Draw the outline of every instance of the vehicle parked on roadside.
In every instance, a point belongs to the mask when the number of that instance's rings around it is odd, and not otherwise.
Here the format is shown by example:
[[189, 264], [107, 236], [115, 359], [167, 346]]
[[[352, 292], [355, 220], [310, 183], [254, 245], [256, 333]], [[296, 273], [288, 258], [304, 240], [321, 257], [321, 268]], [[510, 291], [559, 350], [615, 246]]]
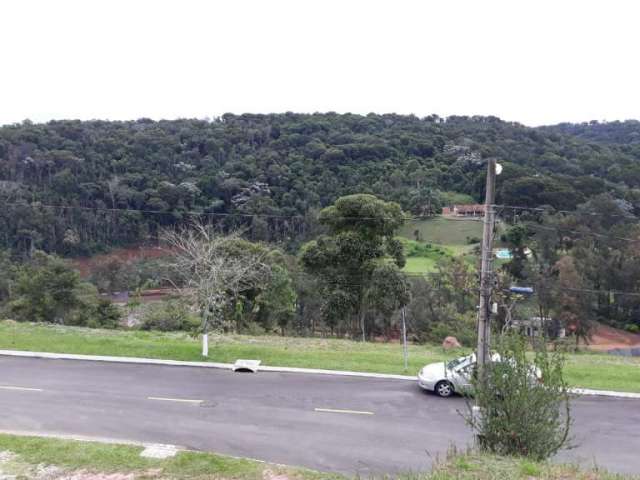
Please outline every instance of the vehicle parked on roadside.
[[[420, 370], [418, 374], [418, 384], [422, 389], [434, 392], [441, 397], [449, 397], [456, 393], [464, 395], [468, 395], [473, 393], [473, 377], [476, 366], [476, 353], [470, 355], [457, 358], [447, 362], [438, 362], [427, 365]], [[532, 366], [531, 377], [534, 381], [541, 381], [540, 376], [540, 371], [536, 368]], [[493, 353], [491, 356], [491, 362], [499, 362], [503, 361], [498, 353]]]

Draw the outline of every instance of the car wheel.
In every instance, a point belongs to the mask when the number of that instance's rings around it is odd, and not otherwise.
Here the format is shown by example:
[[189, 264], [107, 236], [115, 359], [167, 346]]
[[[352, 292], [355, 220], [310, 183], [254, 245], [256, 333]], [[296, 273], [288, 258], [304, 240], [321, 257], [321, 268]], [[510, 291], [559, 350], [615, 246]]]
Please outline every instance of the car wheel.
[[453, 386], [450, 382], [446, 381], [441, 381], [436, 384], [435, 389], [436, 394], [440, 396], [441, 397], [450, 397], [454, 392]]

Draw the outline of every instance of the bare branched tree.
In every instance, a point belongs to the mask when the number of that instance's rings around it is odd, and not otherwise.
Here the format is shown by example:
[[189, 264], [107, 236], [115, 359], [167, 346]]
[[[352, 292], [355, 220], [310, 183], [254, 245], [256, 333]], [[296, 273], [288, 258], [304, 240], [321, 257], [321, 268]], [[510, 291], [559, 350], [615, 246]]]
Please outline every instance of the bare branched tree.
[[183, 296], [190, 298], [193, 304], [197, 306], [201, 319], [201, 331], [203, 336], [202, 355], [208, 356], [208, 332], [213, 331], [230, 331], [234, 325], [225, 316], [234, 305], [242, 292], [256, 287], [269, 280], [270, 268], [263, 253], [232, 248], [234, 241], [241, 239], [238, 233], [222, 234], [200, 223], [194, 223], [190, 228], [182, 230], [165, 230], [161, 237], [174, 254], [171, 266], [183, 281], [181, 288]]

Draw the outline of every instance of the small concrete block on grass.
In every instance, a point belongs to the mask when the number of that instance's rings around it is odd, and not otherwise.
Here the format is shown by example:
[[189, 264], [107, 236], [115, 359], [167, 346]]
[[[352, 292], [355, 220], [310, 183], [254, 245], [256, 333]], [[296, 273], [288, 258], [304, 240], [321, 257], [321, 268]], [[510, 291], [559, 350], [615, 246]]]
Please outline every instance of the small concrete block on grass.
[[140, 454], [141, 457], [159, 459], [164, 459], [168, 458], [173, 457], [178, 453], [178, 449], [175, 445], [154, 444], [146, 447]]

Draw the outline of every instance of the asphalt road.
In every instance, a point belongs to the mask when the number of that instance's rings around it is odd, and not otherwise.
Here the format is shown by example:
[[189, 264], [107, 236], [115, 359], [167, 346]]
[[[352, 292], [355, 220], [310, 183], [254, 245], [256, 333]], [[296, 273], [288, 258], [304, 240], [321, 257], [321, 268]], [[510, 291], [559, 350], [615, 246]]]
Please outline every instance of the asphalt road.
[[[466, 411], [465, 399], [442, 399], [419, 390], [413, 381], [282, 373], [237, 373], [213, 369], [5, 357], [0, 357], [0, 429], [40, 433], [69, 434], [170, 444], [322, 470], [365, 475], [427, 469], [435, 457], [444, 455], [452, 444], [463, 447], [471, 442], [471, 436], [458, 411]], [[640, 400], [582, 397], [572, 402], [576, 423], [572, 434], [578, 447], [560, 455], [560, 459], [604, 467], [613, 471], [628, 473], [640, 473]]]

